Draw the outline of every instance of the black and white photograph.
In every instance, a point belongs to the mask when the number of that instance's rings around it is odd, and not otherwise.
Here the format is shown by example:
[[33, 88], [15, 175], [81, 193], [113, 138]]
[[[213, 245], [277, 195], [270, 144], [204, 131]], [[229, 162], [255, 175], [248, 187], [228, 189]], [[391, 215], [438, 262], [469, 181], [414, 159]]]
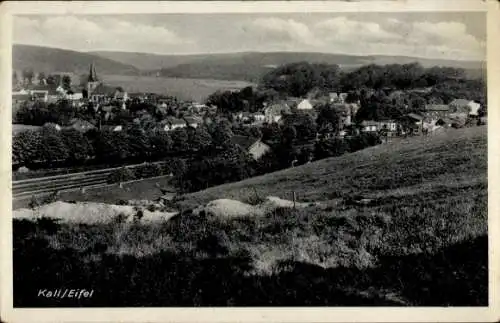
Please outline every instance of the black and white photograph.
[[490, 308], [492, 291], [489, 256], [488, 215], [488, 117], [487, 44], [487, 0], [472, 10], [442, 10], [392, 10], [389, 4], [374, 12], [347, 1], [342, 10], [278, 10], [256, 4], [252, 10], [192, 12], [169, 11], [166, 4], [151, 12], [99, 12], [72, 9], [13, 14], [9, 66], [9, 107], [9, 200], [11, 213], [2, 214], [11, 228], [12, 309], [125, 308], [290, 308], [381, 307]]

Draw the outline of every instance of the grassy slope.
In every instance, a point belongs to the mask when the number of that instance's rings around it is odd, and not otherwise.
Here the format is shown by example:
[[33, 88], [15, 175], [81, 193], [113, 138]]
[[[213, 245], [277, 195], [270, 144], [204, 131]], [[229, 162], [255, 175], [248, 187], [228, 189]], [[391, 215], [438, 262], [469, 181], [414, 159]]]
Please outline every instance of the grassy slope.
[[377, 146], [336, 158], [325, 159], [306, 165], [256, 177], [239, 182], [215, 187], [202, 191], [186, 195], [180, 203], [186, 208], [218, 198], [233, 198], [241, 200], [248, 200], [255, 196], [255, 191], [262, 196], [273, 195], [290, 199], [292, 191], [296, 192], [299, 199], [304, 201], [331, 200], [351, 194], [366, 194], [370, 196], [395, 196], [414, 195], [434, 191], [487, 184], [487, 173], [486, 126], [466, 129], [453, 130], [425, 138], [421, 137], [402, 139], [390, 144]]
[[[207, 306], [374, 305], [396, 305], [455, 306], [487, 304], [487, 216], [486, 127], [450, 131], [447, 135], [426, 139], [416, 138], [355, 153], [187, 195], [181, 203], [186, 207], [218, 197], [252, 198], [254, 186], [261, 195], [282, 195], [288, 190], [298, 190], [300, 199], [321, 200], [327, 205], [300, 210], [280, 210], [265, 215], [232, 220], [182, 216], [163, 224], [148, 225], [54, 226], [14, 221], [14, 304], [20, 306], [75, 306], [74, 301], [62, 300], [55, 303], [36, 297], [36, 288], [48, 288], [70, 283], [96, 289], [96, 298], [79, 302], [81, 306]], [[366, 207], [347, 205], [340, 202], [342, 196], [359, 192], [380, 198], [377, 205]]]

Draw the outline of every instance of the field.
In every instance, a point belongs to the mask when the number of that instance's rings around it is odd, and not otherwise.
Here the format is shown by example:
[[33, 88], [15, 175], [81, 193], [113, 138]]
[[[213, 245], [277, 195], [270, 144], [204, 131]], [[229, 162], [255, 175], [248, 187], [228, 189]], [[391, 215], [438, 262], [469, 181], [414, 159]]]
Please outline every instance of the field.
[[121, 86], [130, 93], [133, 92], [151, 92], [175, 96], [183, 100], [193, 100], [199, 102], [203, 102], [209, 95], [218, 90], [233, 89], [239, 89], [253, 84], [245, 81], [228, 81], [204, 79], [167, 78], [160, 77], [138, 76], [114, 75], [103, 75], [102, 77], [105, 82], [117, 86]]
[[[486, 306], [488, 302], [487, 194], [487, 145], [486, 126], [450, 131], [436, 136], [404, 140], [278, 172], [186, 195], [178, 201], [178, 206], [187, 209], [217, 198], [233, 198], [252, 203], [269, 194], [290, 199], [290, 192], [295, 191], [300, 201], [319, 202], [304, 209], [282, 208], [264, 215], [236, 218], [216, 217], [186, 213], [167, 222], [152, 225], [115, 223], [100, 226], [56, 224], [45, 218], [37, 222], [14, 221], [14, 306], [23, 306], [341, 306]], [[63, 284], [95, 288], [96, 298], [77, 301], [40, 299], [35, 296], [38, 288], [55, 288]], [[358, 194], [371, 202], [363, 205], [353, 202]]]
[[[128, 182], [123, 184], [121, 189], [118, 184], [112, 184], [99, 187], [87, 188], [84, 194], [77, 189], [71, 191], [61, 192], [59, 196], [59, 200], [66, 201], [87, 202], [88, 201], [94, 202], [116, 204], [121, 200], [144, 199], [154, 200], [163, 195], [156, 185], [158, 184], [163, 188], [174, 191], [171, 185], [171, 177], [167, 176], [161, 176], [163, 177], [158, 177]], [[26, 208], [28, 207], [31, 199], [31, 197], [25, 197], [27, 198], [13, 200], [13, 209]]]

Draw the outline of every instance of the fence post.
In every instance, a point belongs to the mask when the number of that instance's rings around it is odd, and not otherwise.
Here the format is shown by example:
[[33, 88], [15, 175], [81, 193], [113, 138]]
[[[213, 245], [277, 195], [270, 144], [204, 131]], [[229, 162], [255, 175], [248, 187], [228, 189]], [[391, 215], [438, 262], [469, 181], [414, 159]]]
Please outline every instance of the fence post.
[[121, 182], [119, 182], [119, 188], [123, 189], [121, 188], [123, 188], [123, 183]]
[[293, 196], [293, 207], [295, 210], [296, 206], [296, 192], [294, 191], [292, 192]]

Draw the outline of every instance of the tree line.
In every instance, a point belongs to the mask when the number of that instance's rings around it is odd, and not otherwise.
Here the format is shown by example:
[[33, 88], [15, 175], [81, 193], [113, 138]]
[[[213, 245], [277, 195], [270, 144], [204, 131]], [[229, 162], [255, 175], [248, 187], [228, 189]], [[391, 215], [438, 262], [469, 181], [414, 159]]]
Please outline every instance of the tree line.
[[105, 164], [123, 164], [138, 162], [159, 160], [166, 157], [187, 155], [195, 153], [203, 155], [212, 149], [222, 149], [231, 142], [232, 133], [229, 126], [222, 124], [215, 124], [209, 127], [202, 126], [195, 128], [189, 127], [176, 129], [170, 132], [166, 132], [160, 129], [151, 129], [145, 130], [140, 124], [131, 123], [121, 131], [113, 131], [109, 129], [93, 129], [83, 133], [73, 128], [58, 130], [52, 125], [45, 125], [39, 130], [28, 130], [20, 132], [13, 136], [12, 148], [13, 164], [18, 166], [23, 165], [28, 167], [47, 168], [57, 165], [74, 166], [91, 162]]
[[419, 63], [405, 64], [377, 65], [371, 64], [349, 71], [341, 70], [338, 65], [322, 64], [313, 64], [306, 62], [298, 62], [280, 66], [265, 74], [256, 88], [248, 87], [238, 91], [218, 91], [212, 94], [207, 100], [208, 105], [216, 105], [221, 113], [228, 114], [244, 111], [253, 112], [262, 110], [265, 102], [271, 102], [289, 97], [308, 97], [313, 99], [324, 98], [331, 92], [338, 92], [348, 93], [346, 103], [360, 103], [361, 111], [357, 117], [360, 121], [369, 120], [396, 119], [406, 113], [423, 111], [426, 104], [449, 104], [453, 99], [460, 98], [473, 100], [486, 107], [486, 87], [484, 79], [479, 78], [473, 79], [468, 77], [465, 69], [446, 67], [438, 67], [424, 68]]
[[21, 73], [14, 71], [12, 75], [12, 85], [16, 86], [19, 84], [30, 85], [34, 84], [35, 80], [39, 82], [39, 83], [44, 82], [48, 85], [57, 85], [62, 84], [63, 88], [67, 90], [71, 89], [72, 81], [71, 77], [69, 75], [51, 74], [46, 74], [43, 72], [36, 73], [32, 68], [22, 69]]
[[388, 88], [395, 90], [407, 90], [411, 89], [433, 87], [440, 84], [461, 82], [466, 83], [473, 87], [479, 83], [484, 85], [484, 80], [478, 79], [472, 80], [468, 78], [464, 69], [447, 67], [438, 67], [424, 68], [419, 63], [379, 65], [373, 64], [365, 65], [351, 71], [342, 71], [338, 65], [318, 64], [313, 64], [305, 62], [299, 62], [280, 66], [264, 75], [261, 82], [261, 87], [268, 89], [273, 89], [280, 93], [284, 93], [291, 96], [302, 97], [306, 95], [313, 89], [318, 89], [322, 91], [355, 92], [364, 89], [372, 89], [377, 90]]

